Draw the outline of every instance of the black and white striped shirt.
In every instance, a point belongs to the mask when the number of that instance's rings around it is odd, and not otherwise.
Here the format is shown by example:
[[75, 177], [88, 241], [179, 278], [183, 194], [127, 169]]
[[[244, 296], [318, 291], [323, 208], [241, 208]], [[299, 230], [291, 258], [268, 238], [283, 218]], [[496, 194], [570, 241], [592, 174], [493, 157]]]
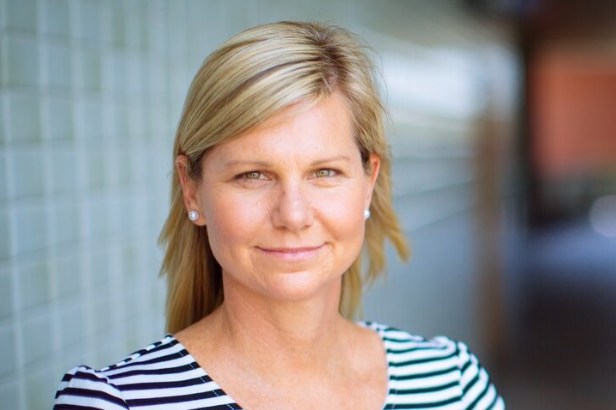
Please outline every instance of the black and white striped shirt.
[[[84, 366], [76, 367], [64, 376], [57, 392], [54, 406], [55, 410], [84, 409], [138, 409], [151, 410], [174, 409], [182, 410], [197, 409], [241, 409], [240, 405], [224, 392], [220, 387], [173, 336], [169, 335], [109, 367], [97, 370]], [[490, 380], [488, 374], [464, 344], [442, 337], [427, 340], [393, 328], [369, 322], [361, 324], [373, 329], [381, 336], [387, 352], [389, 383], [389, 389], [384, 409], [419, 409], [458, 410], [462, 409], [499, 410], [504, 409], [504, 404]]]

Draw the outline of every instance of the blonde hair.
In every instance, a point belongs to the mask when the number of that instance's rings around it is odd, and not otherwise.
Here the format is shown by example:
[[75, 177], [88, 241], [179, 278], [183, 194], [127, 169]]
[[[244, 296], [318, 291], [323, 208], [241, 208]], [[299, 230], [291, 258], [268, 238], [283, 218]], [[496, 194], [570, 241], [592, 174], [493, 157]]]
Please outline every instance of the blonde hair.
[[[409, 251], [392, 205], [391, 180], [391, 158], [384, 132], [384, 110], [378, 93], [374, 67], [359, 41], [345, 29], [313, 23], [281, 22], [254, 27], [231, 38], [205, 60], [191, 84], [175, 139], [173, 158], [184, 154], [188, 160], [188, 176], [198, 182], [201, 176], [203, 155], [208, 149], [256, 126], [277, 112], [301, 101], [317, 102], [339, 89], [345, 97], [353, 115], [355, 137], [364, 163], [368, 167], [368, 158], [372, 152], [380, 157], [381, 164], [370, 207], [371, 217], [366, 223], [364, 249], [343, 276], [340, 313], [352, 319], [360, 308], [364, 281], [371, 282], [383, 272], [386, 263], [384, 244], [386, 238], [390, 240], [403, 260], [408, 257]], [[212, 253], [208, 240], [207, 227], [196, 226], [187, 218], [178, 175], [174, 172], [171, 189], [171, 209], [158, 241], [166, 250], [160, 275], [166, 275], [168, 283], [167, 306], [167, 328], [169, 332], [176, 332], [196, 322], [216, 309], [223, 302], [222, 270]], [[368, 267], [362, 276], [362, 254], [367, 258]]]

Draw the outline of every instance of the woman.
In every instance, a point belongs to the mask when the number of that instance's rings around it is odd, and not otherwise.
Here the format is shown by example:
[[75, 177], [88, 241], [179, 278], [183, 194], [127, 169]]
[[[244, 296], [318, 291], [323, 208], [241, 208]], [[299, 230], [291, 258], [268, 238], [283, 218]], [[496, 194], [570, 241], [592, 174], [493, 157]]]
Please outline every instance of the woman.
[[[161, 270], [168, 278], [168, 336], [116, 364], [97, 371], [82, 365], [65, 375], [56, 397], [56, 408], [153, 409], [331, 409], [429, 408], [434, 409], [500, 409], [504, 407], [488, 376], [464, 345], [445, 338], [426, 340], [379, 324], [351, 321], [359, 307], [363, 282], [376, 278], [384, 269], [384, 241], [389, 239], [403, 259], [409, 253], [391, 204], [390, 159], [383, 128], [383, 110], [374, 81], [372, 65], [358, 41], [344, 29], [306, 23], [285, 22], [256, 27], [237, 35], [208, 57], [193, 81], [175, 140], [171, 211], [160, 238], [167, 251]], [[363, 274], [361, 260], [369, 262]]]

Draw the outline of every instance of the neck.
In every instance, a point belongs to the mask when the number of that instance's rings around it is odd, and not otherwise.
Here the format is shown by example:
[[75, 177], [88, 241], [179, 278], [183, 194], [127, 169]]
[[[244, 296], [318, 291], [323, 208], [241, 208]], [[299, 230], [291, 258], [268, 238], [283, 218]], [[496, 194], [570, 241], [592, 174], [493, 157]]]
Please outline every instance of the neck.
[[[340, 294], [340, 283], [337, 284], [313, 299], [298, 301], [278, 301], [266, 300], [244, 292], [229, 291], [225, 293], [225, 300], [218, 310], [206, 319], [209, 328], [221, 345], [248, 361], [257, 360], [258, 364], [268, 366], [287, 365], [297, 369], [309, 367], [314, 369], [320, 366], [328, 366], [343, 356], [350, 323], [339, 314], [338, 309]], [[279, 360], [284, 356], [284, 361]]]
[[366, 393], [359, 400], [363, 401], [367, 397], [375, 403], [382, 404], [387, 385], [385, 353], [381, 339], [369, 330], [359, 327], [342, 317], [338, 312], [339, 284], [336, 289], [319, 292], [319, 297], [311, 300], [289, 301], [264, 300], [226, 288], [224, 303], [214, 312], [195, 324], [176, 334], [177, 338], [205, 369], [212, 379], [217, 381], [233, 397], [240, 402], [255, 403], [254, 408], [271, 408], [271, 397], [279, 397], [282, 403], [293, 403], [293, 408], [306, 408], [323, 407], [323, 397], [345, 398], [332, 407], [345, 407], [350, 396], [355, 396], [357, 385], [367, 386]]

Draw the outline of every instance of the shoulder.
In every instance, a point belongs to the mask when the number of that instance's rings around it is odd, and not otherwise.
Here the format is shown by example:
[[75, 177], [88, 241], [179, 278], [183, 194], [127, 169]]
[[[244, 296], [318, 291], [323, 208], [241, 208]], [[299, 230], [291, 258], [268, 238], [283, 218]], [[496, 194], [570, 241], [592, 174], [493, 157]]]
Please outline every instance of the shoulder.
[[439, 351], [455, 349], [456, 345], [459, 343], [445, 336], [439, 336], [429, 339], [422, 336], [413, 334], [401, 329], [383, 324], [374, 322], [360, 322], [361, 325], [371, 329], [380, 335], [386, 346], [394, 352], [417, 350], [435, 351]]
[[463, 343], [457, 342], [447, 337], [441, 336], [430, 339], [415, 335], [400, 329], [377, 323], [368, 322], [364, 324], [378, 333], [383, 341], [390, 366], [398, 368], [407, 368], [421, 365], [422, 369], [426, 369], [434, 367], [442, 368], [457, 367], [462, 351], [467, 351], [466, 347]]
[[63, 377], [55, 397], [54, 404], [54, 409], [79, 408], [124, 409], [128, 408], [127, 404], [119, 388], [107, 377], [99, 371], [87, 366], [80, 366], [70, 370]]
[[164, 338], [126, 357], [115, 364], [99, 369], [83, 366], [76, 367], [65, 374], [61, 382], [55, 397], [54, 409], [78, 408], [126, 409], [152, 405], [169, 404], [176, 400], [179, 394], [189, 394], [194, 389], [199, 389], [207, 394], [208, 391], [216, 390], [217, 386], [207, 386], [211, 380], [177, 340], [169, 335]]
[[127, 408], [126, 400], [124, 396], [124, 391], [128, 384], [141, 381], [145, 378], [149, 379], [148, 375], [158, 373], [164, 368], [169, 368], [172, 364], [175, 356], [182, 354], [177, 350], [178, 344], [172, 336], [168, 336], [124, 358], [118, 362], [100, 369], [95, 369], [88, 366], [79, 366], [72, 369], [65, 374], [56, 393], [55, 405], [58, 406], [69, 403], [78, 405], [85, 404], [93, 407], [110, 408]]
[[120, 386], [130, 378], [130, 380], [140, 379], [144, 377], [150, 377], [162, 373], [166, 373], [169, 369], [179, 367], [178, 371], [190, 364], [186, 359], [188, 354], [181, 344], [171, 335], [167, 335], [162, 339], [151, 344], [127, 356], [114, 364], [98, 369], [94, 369], [87, 366], [80, 366], [68, 372], [65, 378], [71, 381], [75, 378], [81, 375], [89, 374], [88, 378], [96, 377], [98, 379], [107, 381], [108, 383]]
[[363, 325], [375, 330], [382, 338], [386, 351], [389, 369], [390, 393], [399, 399], [404, 396], [433, 404], [441, 403], [445, 409], [448, 403], [463, 403], [465, 408], [504, 409], [504, 405], [493, 384], [488, 373], [465, 343], [442, 336], [427, 339], [390, 326], [377, 323], [367, 322]]

